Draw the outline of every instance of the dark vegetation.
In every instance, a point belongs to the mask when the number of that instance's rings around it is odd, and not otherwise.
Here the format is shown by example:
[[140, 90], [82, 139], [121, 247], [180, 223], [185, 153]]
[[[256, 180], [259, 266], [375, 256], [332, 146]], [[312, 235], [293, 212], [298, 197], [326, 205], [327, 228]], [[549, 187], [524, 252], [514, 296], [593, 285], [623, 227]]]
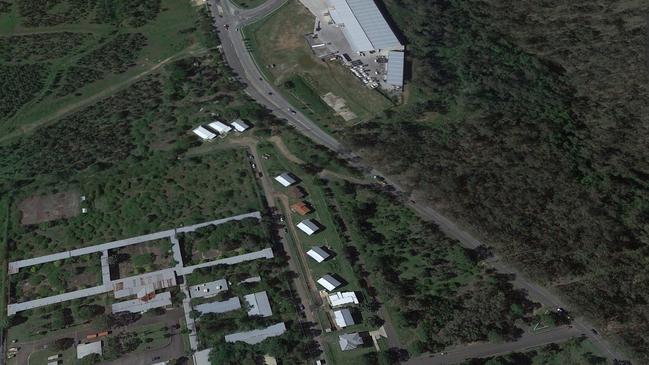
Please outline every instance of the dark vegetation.
[[118, 24], [126, 24], [133, 27], [139, 27], [154, 19], [160, 11], [160, 0], [124, 0], [122, 1], [99, 1], [96, 9], [97, 13], [96, 18], [98, 22]]
[[348, 141], [361, 150], [367, 158], [444, 208], [448, 213], [480, 231], [505, 254], [534, 277], [561, 290], [581, 311], [610, 329], [606, 333], [619, 335], [646, 362], [649, 358], [649, 325], [644, 308], [649, 296], [646, 286], [649, 276], [645, 263], [649, 238], [646, 222], [649, 215], [649, 160], [647, 156], [649, 77], [646, 57], [647, 3], [628, 1], [613, 3], [605, 1], [542, 2], [530, 1], [457, 1], [389, 0], [385, 3], [408, 42], [413, 70], [407, 105], [345, 132]]
[[5, 13], [7, 13], [11, 11], [12, 4], [13, 3], [8, 1], [2, 0], [0, 0], [0, 14]]
[[146, 36], [140, 33], [126, 33], [117, 35], [113, 38], [108, 40], [99, 47], [79, 60], [78, 65], [114, 73], [120, 73], [126, 71], [129, 67], [133, 66], [133, 63], [137, 57], [139, 50], [146, 46], [147, 41]]
[[3, 85], [0, 89], [0, 119], [4, 119], [12, 115], [21, 107], [35, 97], [42, 88], [48, 71], [48, 64], [6, 65], [0, 64], [0, 85]]
[[479, 264], [482, 257], [476, 252], [463, 249], [432, 225], [419, 220], [415, 214], [387, 195], [361, 186], [346, 184], [331, 184], [329, 197], [340, 207], [343, 219], [338, 221], [339, 229], [351, 237], [345, 248], [345, 255], [353, 265], [354, 270], [361, 278], [369, 294], [390, 308], [394, 324], [400, 328], [401, 338], [413, 355], [425, 351], [437, 352], [450, 345], [480, 341], [501, 341], [516, 339], [523, 331], [516, 326], [516, 321], [527, 319], [535, 306], [525, 298], [524, 292], [513, 289], [507, 277], [485, 271]]
[[92, 34], [88, 33], [58, 32], [56, 33], [41, 33], [13, 36], [8, 36], [0, 37], [0, 61], [5, 62], [23, 63], [48, 61], [69, 55], [77, 51], [76, 49], [92, 38]]
[[204, 261], [195, 256], [199, 255], [206, 260], [212, 260], [219, 257], [232, 256], [239, 253], [255, 251], [266, 247], [270, 242], [270, 238], [267, 232], [267, 228], [258, 220], [254, 218], [249, 218], [244, 220], [232, 221], [218, 225], [213, 225], [202, 228], [192, 232], [183, 233], [178, 236], [180, 240], [184, 263], [189, 264]]

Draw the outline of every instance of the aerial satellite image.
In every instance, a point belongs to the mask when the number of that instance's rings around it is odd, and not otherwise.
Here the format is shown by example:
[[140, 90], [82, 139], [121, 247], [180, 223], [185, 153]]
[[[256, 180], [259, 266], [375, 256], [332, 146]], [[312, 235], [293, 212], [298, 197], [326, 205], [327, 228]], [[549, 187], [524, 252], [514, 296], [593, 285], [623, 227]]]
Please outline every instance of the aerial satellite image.
[[649, 0], [0, 0], [0, 365], [649, 365]]

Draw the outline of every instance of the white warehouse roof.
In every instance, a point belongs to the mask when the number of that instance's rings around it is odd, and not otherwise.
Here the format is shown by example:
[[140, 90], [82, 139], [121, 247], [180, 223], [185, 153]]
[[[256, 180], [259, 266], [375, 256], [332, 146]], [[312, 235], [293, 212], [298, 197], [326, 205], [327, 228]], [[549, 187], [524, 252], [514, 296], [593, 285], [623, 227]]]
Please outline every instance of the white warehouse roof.
[[237, 131], [239, 132], [243, 132], [251, 127], [241, 119], [236, 119], [230, 123], [233, 128]]
[[355, 323], [352, 316], [350, 310], [345, 308], [340, 310], [334, 311], [334, 318], [336, 323], [339, 328], [344, 328], [351, 325], [355, 324]]
[[296, 225], [301, 230], [308, 235], [311, 235], [319, 231], [320, 229], [315, 220], [307, 219], [306, 219]]
[[373, 0], [327, 0], [330, 10], [330, 14], [334, 22], [343, 26], [343, 33], [353, 50], [357, 52], [384, 49], [401, 49], [402, 46]]
[[213, 122], [208, 124], [208, 128], [209, 127], [220, 134], [224, 134], [230, 132], [233, 128], [219, 121], [215, 121]]
[[331, 256], [324, 250], [320, 247], [316, 246], [308, 251], [307, 252], [307, 256], [308, 255], [312, 258], [319, 263], [320, 263], [326, 260], [326, 259]]
[[334, 290], [341, 285], [341, 283], [330, 275], [328, 274], [317, 280], [317, 282], [329, 291], [333, 291]]
[[328, 296], [330, 302], [332, 307], [334, 307], [349, 304], [358, 304], [359, 302], [356, 296], [355, 292], [337, 292]]
[[256, 316], [268, 317], [272, 315], [272, 312], [269, 300], [266, 291], [263, 291], [252, 294], [246, 295], [243, 297], [250, 306], [250, 308], [248, 311], [248, 315], [251, 316], [258, 315]]
[[403, 84], [405, 61], [404, 52], [400, 51], [390, 51], [388, 55], [387, 72], [387, 78], [386, 83], [390, 85], [401, 87]]
[[291, 186], [292, 185], [296, 183], [296, 180], [287, 172], [285, 172], [275, 177], [275, 180], [285, 187]]
[[218, 280], [214, 281], [192, 286], [189, 288], [190, 296], [193, 298], [209, 298], [214, 296], [218, 294], [223, 291], [227, 291], [228, 287], [227, 280], [223, 279]]
[[216, 134], [213, 133], [207, 129], [202, 126], [200, 126], [192, 130], [192, 132], [204, 140], [210, 140], [216, 137]]

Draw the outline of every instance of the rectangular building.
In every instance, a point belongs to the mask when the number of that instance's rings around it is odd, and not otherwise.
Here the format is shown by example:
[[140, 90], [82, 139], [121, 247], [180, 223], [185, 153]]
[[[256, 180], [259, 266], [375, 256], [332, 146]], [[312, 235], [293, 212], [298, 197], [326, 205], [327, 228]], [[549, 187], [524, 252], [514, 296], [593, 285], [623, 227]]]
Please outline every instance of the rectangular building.
[[285, 187], [288, 187], [296, 183], [296, 180], [292, 177], [290, 173], [286, 172], [283, 173], [275, 177], [275, 180]]
[[334, 23], [341, 27], [344, 35], [354, 52], [379, 51], [398, 49], [404, 49], [401, 44], [373, 0], [326, 0], [329, 9], [329, 13]]
[[261, 342], [267, 338], [279, 336], [285, 332], [286, 328], [285, 324], [282, 322], [262, 329], [258, 329], [250, 331], [242, 332], [231, 334], [225, 336], [225, 342], [234, 342], [241, 341], [250, 344], [256, 344]]
[[251, 127], [241, 119], [237, 119], [233, 121], [229, 124], [238, 132], [243, 132]]
[[319, 284], [329, 291], [333, 291], [334, 290], [338, 287], [342, 285], [339, 281], [332, 277], [331, 275], [327, 274], [317, 280], [318, 285]]
[[405, 62], [405, 56], [404, 52], [400, 51], [390, 51], [388, 55], [387, 72], [386, 83], [391, 86], [396, 87], [403, 87], [404, 72]]
[[307, 255], [314, 259], [316, 262], [320, 263], [324, 261], [331, 256], [328, 253], [320, 247], [316, 246], [312, 247], [308, 252], [307, 250]]
[[232, 129], [233, 128], [219, 121], [215, 121], [208, 124], [208, 127], [220, 134], [225, 134], [231, 131]]
[[192, 286], [189, 288], [190, 296], [193, 298], [209, 298], [214, 296], [224, 291], [228, 290], [227, 280], [223, 279], [210, 282]]
[[218, 301], [200, 304], [195, 306], [194, 309], [198, 311], [202, 314], [215, 313], [223, 313], [235, 310], [242, 308], [238, 297], [233, 297], [223, 301]]
[[351, 304], [359, 304], [359, 302], [355, 293], [356, 292], [337, 292], [328, 296], [329, 301], [332, 307], [334, 307]]
[[202, 126], [200, 126], [192, 130], [192, 132], [203, 140], [211, 140], [215, 138], [216, 136], [217, 135]]
[[248, 311], [248, 316], [258, 316], [267, 317], [272, 316], [272, 312], [269, 300], [266, 291], [262, 291], [262, 292], [246, 295], [243, 297], [250, 307]]
[[316, 221], [311, 219], [307, 219], [297, 224], [298, 228], [308, 235], [312, 235], [320, 230], [320, 228]]
[[334, 319], [336, 323], [337, 326], [342, 329], [348, 326], [355, 324], [354, 320], [349, 309], [345, 308], [343, 309], [334, 311]]

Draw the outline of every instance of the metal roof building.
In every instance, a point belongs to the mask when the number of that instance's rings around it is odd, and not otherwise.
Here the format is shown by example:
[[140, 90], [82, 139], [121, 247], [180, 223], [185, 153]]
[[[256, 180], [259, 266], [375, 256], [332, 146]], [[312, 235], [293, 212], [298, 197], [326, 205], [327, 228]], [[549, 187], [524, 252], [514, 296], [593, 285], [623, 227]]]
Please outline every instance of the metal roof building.
[[214, 281], [210, 282], [192, 286], [189, 288], [190, 296], [193, 298], [207, 298], [212, 297], [223, 291], [228, 291], [228, 286], [227, 281], [224, 279]]
[[330, 257], [329, 253], [328, 253], [320, 247], [316, 246], [315, 246], [308, 251], [307, 250], [307, 255], [314, 259], [316, 262], [320, 263], [324, 261], [329, 257]]
[[257, 316], [268, 317], [272, 315], [272, 311], [268, 297], [266, 291], [263, 291], [252, 294], [246, 295], [243, 297], [250, 306], [248, 313], [249, 316]]
[[339, 336], [339, 344], [342, 351], [352, 350], [364, 344], [362, 337], [357, 333], [350, 333], [348, 334], [344, 334]]
[[307, 219], [306, 219], [297, 224], [297, 227], [301, 230], [308, 235], [312, 235], [320, 230], [320, 228], [316, 222], [315, 220]]
[[192, 130], [192, 132], [204, 140], [210, 140], [215, 138], [216, 134], [213, 133], [207, 129], [202, 126], [198, 126], [198, 127]]
[[218, 301], [200, 304], [195, 306], [195, 310], [201, 312], [201, 314], [215, 313], [223, 313], [235, 310], [241, 308], [241, 305], [238, 297], [233, 297], [223, 301]]
[[113, 313], [123, 312], [140, 313], [145, 312], [151, 309], [168, 306], [172, 305], [171, 296], [171, 292], [163, 292], [152, 297], [147, 300], [135, 299], [119, 302], [113, 303], [111, 306]]
[[344, 328], [351, 325], [355, 324], [354, 320], [349, 309], [345, 308], [343, 309], [334, 311], [334, 319], [336, 323], [339, 328]]
[[133, 295], [137, 295], [143, 288], [151, 287], [155, 290], [163, 289], [177, 285], [176, 276], [175, 272], [173, 268], [169, 268], [149, 273], [142, 274], [116, 280], [112, 282], [115, 298], [121, 298]]
[[390, 51], [388, 55], [387, 72], [387, 76], [386, 83], [393, 86], [399, 87], [403, 86], [404, 73], [405, 61], [405, 57], [404, 52], [400, 51]]
[[358, 304], [359, 302], [355, 293], [356, 292], [337, 292], [328, 296], [329, 301], [332, 307], [334, 307], [349, 304]]
[[285, 324], [282, 322], [262, 329], [258, 329], [250, 331], [243, 332], [239, 332], [231, 334], [225, 336], [225, 342], [234, 342], [241, 341], [250, 344], [256, 344], [261, 342], [267, 338], [272, 337], [279, 336], [285, 332], [286, 328]]
[[399, 41], [376, 5], [373, 0], [327, 0], [331, 17], [334, 22], [342, 27], [342, 31], [351, 47], [355, 52], [379, 50], [400, 49], [404, 48]]
[[290, 173], [286, 172], [283, 173], [275, 177], [275, 180], [285, 187], [291, 186], [292, 185], [296, 183], [296, 180], [292, 177]]
[[230, 132], [233, 128], [219, 121], [215, 121], [208, 124], [208, 127], [220, 134], [224, 134]]
[[332, 291], [338, 287], [341, 286], [341, 283], [333, 277], [331, 275], [327, 274], [317, 280], [317, 282], [329, 291]]
[[251, 127], [241, 119], [237, 119], [233, 121], [229, 124], [238, 132], [243, 132]]

